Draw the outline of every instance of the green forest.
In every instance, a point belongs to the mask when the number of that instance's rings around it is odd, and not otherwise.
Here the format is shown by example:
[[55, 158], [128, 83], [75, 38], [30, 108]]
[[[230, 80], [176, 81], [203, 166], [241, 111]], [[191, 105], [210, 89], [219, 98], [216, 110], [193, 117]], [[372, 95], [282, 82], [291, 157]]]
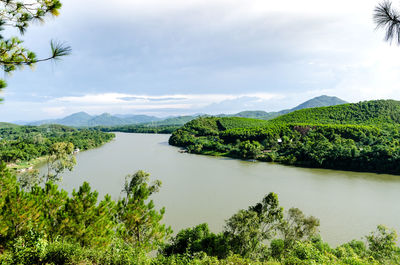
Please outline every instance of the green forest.
[[108, 195], [101, 199], [96, 191], [86, 182], [70, 194], [59, 188], [55, 182], [49, 181], [27, 188], [22, 187], [15, 176], [7, 169], [4, 163], [0, 165], [0, 264], [119, 264], [169, 264], [173, 265], [188, 264], [334, 264], [398, 264], [400, 260], [400, 250], [396, 244], [397, 232], [380, 225], [362, 240], [354, 240], [336, 247], [329, 246], [319, 235], [319, 220], [315, 217], [306, 215], [298, 208], [284, 209], [280, 206], [278, 196], [270, 192], [256, 204], [245, 209], [240, 210], [227, 219], [223, 231], [219, 233], [211, 232], [206, 223], [182, 230], [173, 235], [172, 230], [161, 222], [166, 209], [156, 207], [150, 197], [161, 189], [161, 181], [149, 182], [149, 174], [142, 171], [127, 176], [120, 198], [116, 201]]
[[244, 118], [223, 118], [211, 117], [199, 118], [188, 123], [180, 129], [176, 130], [169, 139], [169, 144], [184, 148], [191, 153], [227, 156], [237, 158], [280, 163], [299, 166], [396, 174], [400, 174], [400, 102], [392, 100], [377, 100], [326, 107], [303, 109], [284, 115], [268, 121]]
[[145, 124], [141, 125], [134, 125], [112, 126], [97, 126], [93, 128], [104, 132], [116, 132], [135, 133], [141, 133], [162, 134], [170, 134], [172, 133], [179, 128], [183, 126], [181, 125], [153, 125]]
[[73, 128], [60, 125], [43, 125], [41, 126], [4, 126], [0, 127], [0, 161], [8, 163], [17, 163], [26, 162], [36, 158], [50, 155], [51, 147], [54, 143], [64, 142], [73, 144], [73, 149], [85, 150], [98, 147], [114, 138], [115, 134], [106, 133], [96, 130], [92, 130], [84, 129], [80, 130]]

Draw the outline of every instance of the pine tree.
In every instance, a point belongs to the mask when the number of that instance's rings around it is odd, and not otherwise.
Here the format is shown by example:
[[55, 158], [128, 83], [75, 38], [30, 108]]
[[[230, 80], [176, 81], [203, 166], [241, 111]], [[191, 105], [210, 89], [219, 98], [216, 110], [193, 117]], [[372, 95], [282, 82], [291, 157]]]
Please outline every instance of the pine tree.
[[154, 193], [158, 191], [161, 185], [160, 180], [150, 185], [148, 184], [149, 178], [149, 174], [143, 171], [139, 171], [132, 175], [127, 176], [124, 191], [126, 197], [118, 201], [118, 221], [123, 224], [120, 230], [120, 234], [126, 242], [132, 245], [145, 248], [149, 250], [154, 249], [168, 237], [171, 232], [171, 229], [160, 223], [166, 210], [163, 208], [159, 211], [156, 210], [152, 200], [149, 201], [149, 197]]
[[[51, 52], [50, 56], [46, 58], [38, 59], [35, 53], [23, 47], [23, 42], [20, 38], [16, 37], [5, 38], [1, 33], [7, 27], [19, 29], [20, 35], [24, 34], [31, 23], [36, 21], [43, 22], [47, 16], [58, 16], [62, 3], [58, 0], [16, 0], [0, 0], [0, 65], [4, 72], [10, 73], [24, 66], [28, 66], [33, 67], [36, 63], [51, 60], [56, 60], [71, 53], [71, 48], [63, 43], [52, 41], [50, 44]], [[0, 78], [0, 90], [6, 87], [6, 81]]]
[[40, 213], [34, 200], [31, 201], [30, 194], [20, 188], [15, 176], [11, 175], [3, 162], [0, 166], [0, 242], [18, 237], [37, 225], [40, 217]]
[[82, 246], [105, 245], [111, 241], [111, 237], [115, 234], [116, 224], [114, 221], [115, 211], [115, 206], [110, 196], [106, 196], [104, 200], [97, 205], [98, 192], [96, 191], [92, 192], [90, 185], [85, 181], [76, 193], [74, 189], [71, 199], [70, 197], [65, 205], [64, 214], [60, 216], [61, 228], [61, 233], [65, 238], [78, 242]]

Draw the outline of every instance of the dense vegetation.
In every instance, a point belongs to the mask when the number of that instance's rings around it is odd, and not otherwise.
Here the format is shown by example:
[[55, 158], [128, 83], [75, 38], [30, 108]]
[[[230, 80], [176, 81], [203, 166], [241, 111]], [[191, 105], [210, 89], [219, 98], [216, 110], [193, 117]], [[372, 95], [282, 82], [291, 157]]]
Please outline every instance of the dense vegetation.
[[284, 115], [270, 121], [242, 118], [200, 118], [192, 121], [173, 133], [169, 141], [173, 145], [186, 148], [188, 152], [202, 154], [223, 155], [245, 159], [257, 159], [263, 161], [269, 161], [301, 166], [388, 173], [400, 174], [400, 102], [389, 100], [373, 101], [327, 107], [305, 109]]
[[288, 123], [292, 122], [301, 123], [328, 124], [347, 124], [370, 125], [380, 127], [388, 124], [390, 125], [394, 124], [399, 125], [400, 121], [400, 102], [392, 100], [378, 100], [374, 101], [369, 101], [352, 104], [346, 104], [328, 107], [313, 108], [305, 109], [287, 114], [276, 118], [275, 121]]
[[35, 158], [48, 155], [51, 149], [50, 147], [55, 143], [62, 142], [72, 143], [74, 147], [83, 150], [97, 147], [114, 138], [113, 134], [106, 133], [94, 130], [81, 130], [59, 125], [48, 125], [46, 126], [9, 126], [0, 128], [0, 161], [10, 163], [8, 162], [28, 161]]
[[[0, 168], [0, 264], [155, 264], [320, 264], [398, 264], [400, 260], [400, 249], [396, 246], [397, 232], [380, 225], [377, 230], [366, 237], [365, 241], [353, 241], [333, 248], [323, 241], [319, 235], [319, 220], [311, 216], [307, 216], [295, 207], [286, 211], [280, 206], [277, 195], [273, 193], [267, 194], [263, 200], [255, 205], [239, 211], [227, 220], [222, 232], [216, 234], [209, 231], [207, 223], [183, 230], [171, 237], [171, 229], [161, 223], [165, 209], [157, 210], [150, 198], [161, 186], [159, 180], [149, 184], [149, 175], [141, 170], [128, 176], [120, 198], [116, 202], [107, 195], [99, 201], [97, 191], [92, 191], [88, 182], [69, 194], [50, 181], [26, 189], [22, 188], [16, 177], [1, 163]], [[158, 251], [157, 255], [148, 255], [153, 251]]]
[[179, 125], [161, 125], [157, 126], [147, 125], [127, 125], [123, 126], [109, 126], [111, 127], [103, 126], [95, 127], [95, 129], [100, 130], [104, 132], [117, 132], [136, 133], [145, 133], [166, 134], [170, 134], [172, 133], [179, 128], [183, 126]]

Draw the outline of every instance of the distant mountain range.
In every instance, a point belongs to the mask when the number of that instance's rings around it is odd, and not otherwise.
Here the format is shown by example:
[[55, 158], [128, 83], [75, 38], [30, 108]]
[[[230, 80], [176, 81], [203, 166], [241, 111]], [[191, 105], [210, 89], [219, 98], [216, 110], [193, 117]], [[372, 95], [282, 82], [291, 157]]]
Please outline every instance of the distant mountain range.
[[106, 126], [116, 126], [132, 124], [147, 123], [163, 120], [157, 117], [144, 115], [112, 115], [108, 113], [104, 113], [100, 115], [94, 116], [90, 115], [85, 112], [79, 112], [70, 115], [61, 119], [45, 120], [38, 121], [26, 123], [28, 125], [58, 124], [63, 125], [77, 127], [83, 127]]
[[[164, 119], [153, 116], [143, 115], [112, 115], [108, 113], [104, 113], [100, 115], [94, 116], [88, 114], [84, 112], [79, 112], [60, 119], [44, 120], [25, 123], [23, 124], [30, 125], [57, 124], [76, 127], [112, 126], [119, 126], [136, 124], [161, 125], [181, 125], [201, 115], [185, 116], [171, 117]], [[224, 117], [241, 117], [261, 119], [267, 120], [298, 110], [308, 108], [330, 106], [348, 103], [340, 98], [323, 95], [309, 100], [291, 109], [288, 109], [277, 112], [253, 111], [245, 111], [234, 114], [221, 114], [215, 116]]]

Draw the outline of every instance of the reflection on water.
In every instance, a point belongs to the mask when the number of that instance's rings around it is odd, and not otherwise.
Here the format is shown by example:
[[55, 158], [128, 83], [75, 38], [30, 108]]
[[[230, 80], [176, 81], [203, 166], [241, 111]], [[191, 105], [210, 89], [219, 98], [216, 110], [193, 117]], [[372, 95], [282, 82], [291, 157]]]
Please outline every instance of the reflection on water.
[[108, 193], [116, 200], [120, 195], [125, 176], [141, 169], [151, 173], [153, 179], [160, 179], [163, 185], [159, 193], [153, 197], [157, 206], [166, 208], [165, 223], [172, 226], [175, 231], [204, 222], [208, 222], [212, 230], [221, 231], [225, 220], [239, 209], [245, 208], [261, 200], [263, 196], [272, 191], [278, 193], [281, 204], [286, 208], [297, 207], [308, 215], [313, 215], [321, 219], [321, 233], [324, 239], [333, 244], [360, 238], [376, 228], [377, 224], [385, 224], [400, 231], [400, 206], [398, 202], [400, 187], [400, 176], [317, 169], [299, 168], [270, 163], [241, 161], [232, 159], [179, 153], [177, 148], [167, 145], [169, 135], [131, 134], [117, 133], [116, 139], [100, 148], [83, 152], [77, 155], [77, 164], [73, 172], [65, 172], [62, 187], [69, 191], [86, 181], [103, 196]]

